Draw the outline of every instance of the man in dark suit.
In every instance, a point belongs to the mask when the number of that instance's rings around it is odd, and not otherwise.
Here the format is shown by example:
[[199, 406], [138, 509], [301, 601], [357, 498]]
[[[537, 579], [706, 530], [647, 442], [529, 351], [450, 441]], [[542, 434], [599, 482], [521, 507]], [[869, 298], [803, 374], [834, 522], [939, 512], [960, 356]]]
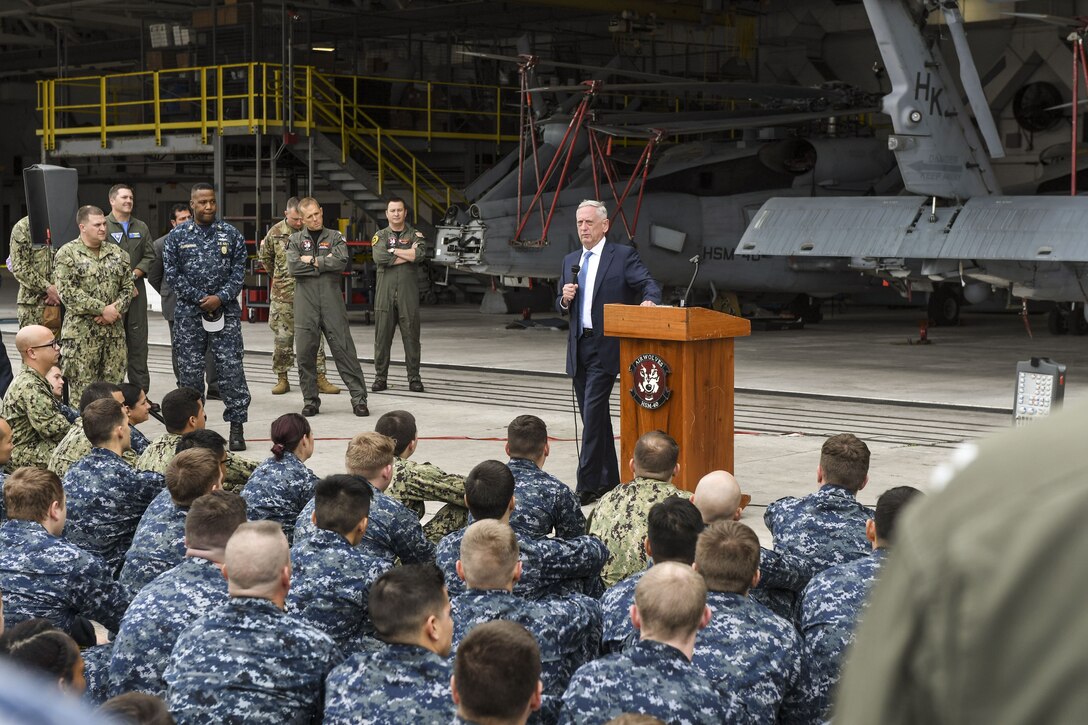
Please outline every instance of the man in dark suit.
[[651, 276], [634, 247], [604, 241], [609, 222], [606, 206], [600, 202], [588, 200], [580, 204], [576, 213], [577, 231], [582, 248], [564, 257], [557, 307], [561, 313], [571, 313], [567, 358], [567, 374], [572, 376], [584, 427], [581, 453], [577, 475], [577, 489], [582, 506], [591, 503], [619, 484], [619, 473], [609, 406], [610, 395], [619, 369], [619, 340], [603, 336], [605, 304], [617, 303], [653, 306], [661, 302], [661, 289]]

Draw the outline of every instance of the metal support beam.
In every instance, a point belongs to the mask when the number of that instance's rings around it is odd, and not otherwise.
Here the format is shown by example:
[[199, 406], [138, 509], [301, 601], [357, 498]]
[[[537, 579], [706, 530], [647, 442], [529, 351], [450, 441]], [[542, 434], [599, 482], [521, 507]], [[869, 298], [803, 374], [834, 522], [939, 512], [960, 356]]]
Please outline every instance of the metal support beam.
[[263, 137], [259, 129], [255, 134], [255, 228], [255, 238], [260, 238], [262, 230], [261, 195], [262, 177], [262, 155]]
[[314, 193], [314, 134], [310, 133], [308, 136], [308, 156], [307, 154], [308, 177], [307, 196], [313, 197]]
[[277, 219], [276, 198], [277, 189], [276, 162], [281, 150], [277, 149], [271, 153], [269, 165], [270, 167], [270, 184], [269, 207], [270, 219]]
[[213, 154], [213, 185], [216, 191], [218, 204], [218, 213], [217, 218], [222, 218], [227, 204], [225, 151], [225, 140], [222, 134], [215, 133], [212, 138]]

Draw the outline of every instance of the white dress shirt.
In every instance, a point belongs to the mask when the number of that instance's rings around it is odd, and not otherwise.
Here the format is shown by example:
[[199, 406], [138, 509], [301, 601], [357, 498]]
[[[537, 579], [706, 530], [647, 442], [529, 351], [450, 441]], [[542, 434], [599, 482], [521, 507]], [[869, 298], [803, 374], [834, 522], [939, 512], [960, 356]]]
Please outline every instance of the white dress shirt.
[[[582, 329], [593, 329], [593, 324], [591, 314], [596, 275], [606, 241], [603, 237], [592, 249], [588, 250], [591, 254], [587, 262], [582, 265], [586, 274], [585, 289], [579, 289], [578, 297], [581, 307], [581, 315]], [[583, 261], [586, 250], [582, 248]]]

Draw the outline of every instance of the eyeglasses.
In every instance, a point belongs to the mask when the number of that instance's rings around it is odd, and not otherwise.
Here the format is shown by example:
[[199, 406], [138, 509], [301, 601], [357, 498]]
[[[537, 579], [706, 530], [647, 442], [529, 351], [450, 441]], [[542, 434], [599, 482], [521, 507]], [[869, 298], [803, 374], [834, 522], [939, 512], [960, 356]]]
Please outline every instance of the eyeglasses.
[[35, 349], [51, 347], [57, 349], [61, 349], [61, 342], [55, 339], [47, 343], [35, 346], [30, 346], [30, 349]]

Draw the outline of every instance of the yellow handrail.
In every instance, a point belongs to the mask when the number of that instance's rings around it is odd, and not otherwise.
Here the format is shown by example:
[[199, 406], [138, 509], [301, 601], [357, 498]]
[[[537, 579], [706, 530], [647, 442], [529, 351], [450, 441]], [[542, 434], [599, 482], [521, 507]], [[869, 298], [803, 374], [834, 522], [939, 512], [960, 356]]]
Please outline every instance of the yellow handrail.
[[[425, 165], [397, 139], [389, 137], [385, 130], [355, 104], [351, 104], [325, 75], [312, 71], [308, 74], [306, 93], [309, 105], [326, 121], [340, 130], [342, 164], [353, 149], [361, 151], [377, 165], [377, 189], [379, 196], [385, 192], [387, 173], [391, 173], [403, 183], [412, 195], [414, 213], [418, 216], [420, 199], [440, 213], [448, 207], [455, 194], [454, 190], [440, 178], [436, 172]], [[407, 175], [402, 169], [410, 165], [414, 171]], [[367, 141], [368, 136], [374, 137], [374, 144]], [[463, 196], [457, 191], [456, 196], [463, 200]]]
[[[455, 139], [492, 142], [498, 146], [518, 139], [515, 89], [489, 85], [322, 73], [310, 66], [298, 67], [290, 80], [282, 65], [262, 63], [240, 63], [213, 66], [178, 68], [38, 81], [39, 134], [46, 151], [56, 150], [58, 139], [94, 136], [105, 149], [112, 139], [150, 134], [162, 146], [172, 133], [197, 133], [202, 144], [208, 144], [210, 133], [273, 133], [290, 127], [302, 134], [322, 133], [339, 142], [341, 163], [354, 156], [370, 167], [380, 194], [394, 189], [411, 197], [413, 208], [430, 207], [441, 212], [464, 197], [404, 144], [402, 139]], [[395, 88], [406, 89], [400, 98], [393, 98]], [[464, 130], [452, 130], [457, 123], [465, 126]]]

